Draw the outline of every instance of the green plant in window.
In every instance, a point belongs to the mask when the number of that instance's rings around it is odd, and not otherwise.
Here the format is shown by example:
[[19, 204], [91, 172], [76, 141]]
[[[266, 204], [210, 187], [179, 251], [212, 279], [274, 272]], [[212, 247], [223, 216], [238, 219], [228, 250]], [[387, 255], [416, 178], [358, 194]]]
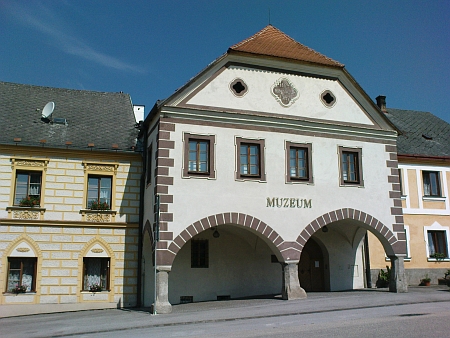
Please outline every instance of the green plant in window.
[[444, 253], [440, 253], [436, 252], [436, 253], [430, 255], [430, 258], [435, 258], [437, 260], [444, 260], [442, 259], [446, 258], [446, 254]]
[[94, 210], [110, 210], [110, 206], [105, 202], [100, 202], [95, 200], [90, 202], [89, 203], [89, 209]]
[[101, 284], [100, 286], [98, 283], [94, 283], [96, 284], [92, 284], [89, 289], [90, 292], [101, 292], [102, 290]]
[[40, 205], [40, 201], [39, 197], [35, 196], [28, 196], [19, 201], [19, 206], [26, 207], [35, 207]]
[[25, 285], [15, 285], [17, 286], [10, 291], [16, 294], [16, 295], [20, 293], [25, 293], [27, 289], [27, 286]]

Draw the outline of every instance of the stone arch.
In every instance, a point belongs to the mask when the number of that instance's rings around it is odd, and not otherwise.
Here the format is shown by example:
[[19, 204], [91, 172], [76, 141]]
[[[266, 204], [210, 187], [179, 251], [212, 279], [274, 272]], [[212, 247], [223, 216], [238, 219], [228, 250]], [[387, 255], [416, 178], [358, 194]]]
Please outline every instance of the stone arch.
[[[169, 246], [167, 251], [164, 252], [158, 251], [158, 265], [172, 265], [177, 253], [191, 238], [207, 229], [224, 224], [236, 224], [253, 230], [260, 234], [260, 236], [265, 238], [274, 248], [278, 249], [280, 257], [285, 258], [284, 252], [290, 247], [289, 242], [285, 242], [283, 239], [274, 229], [264, 222], [257, 218], [243, 213], [231, 212], [226, 212], [205, 217], [202, 219], [191, 224], [176, 237]], [[159, 257], [160, 254], [165, 257]]]
[[[368, 229], [374, 233], [382, 243], [387, 255], [405, 254], [406, 250], [406, 242], [397, 238], [391, 230], [376, 218], [366, 213], [359, 210], [348, 208], [344, 208], [328, 212], [318, 217], [306, 226], [297, 238], [296, 242], [302, 249], [310, 237], [317, 231], [327, 225], [340, 220], [350, 219], [361, 222], [366, 225]], [[300, 249], [299, 254], [300, 255], [302, 250]]]

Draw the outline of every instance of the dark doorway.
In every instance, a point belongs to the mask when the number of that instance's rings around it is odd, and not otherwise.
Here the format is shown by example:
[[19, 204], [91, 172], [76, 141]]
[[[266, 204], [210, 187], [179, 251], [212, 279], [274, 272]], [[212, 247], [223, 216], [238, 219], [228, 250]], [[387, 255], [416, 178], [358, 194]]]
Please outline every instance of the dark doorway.
[[321, 249], [319, 245], [311, 237], [304, 247], [301, 254], [300, 261], [298, 267], [298, 272], [300, 284], [303, 289], [308, 292], [313, 291], [325, 291], [324, 280], [324, 263], [323, 254]]

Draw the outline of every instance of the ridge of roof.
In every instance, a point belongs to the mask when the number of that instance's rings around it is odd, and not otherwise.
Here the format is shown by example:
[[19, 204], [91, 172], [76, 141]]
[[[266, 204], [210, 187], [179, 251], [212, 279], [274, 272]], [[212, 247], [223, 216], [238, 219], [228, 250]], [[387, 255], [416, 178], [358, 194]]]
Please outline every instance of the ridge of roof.
[[275, 27], [269, 24], [257, 33], [242, 41], [230, 47], [229, 46], [229, 51], [236, 51], [254, 54], [271, 56], [295, 60], [343, 68], [344, 64], [338, 62], [300, 43]]

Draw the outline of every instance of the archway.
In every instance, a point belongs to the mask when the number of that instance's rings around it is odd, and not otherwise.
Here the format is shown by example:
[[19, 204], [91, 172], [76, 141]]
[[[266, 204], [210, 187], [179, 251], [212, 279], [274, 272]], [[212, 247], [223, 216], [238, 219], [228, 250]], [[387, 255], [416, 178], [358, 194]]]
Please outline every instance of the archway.
[[[307, 245], [311, 239], [324, 245], [327, 249], [329, 256], [329, 287], [330, 291], [362, 288], [365, 284], [365, 261], [363, 255], [363, 241], [368, 230], [375, 235], [383, 246], [387, 256], [391, 259], [391, 268], [392, 272], [389, 290], [393, 292], [407, 292], [407, 286], [404, 274], [403, 261], [406, 251], [406, 243], [402, 237], [394, 234], [388, 227], [371, 215], [355, 209], [341, 209], [329, 212], [317, 218], [306, 227], [297, 238], [297, 243], [302, 246], [301, 255], [306, 251], [306, 256], [310, 255]], [[398, 233], [402, 233], [403, 224], [396, 224], [393, 228]], [[304, 268], [303, 264], [300, 268]]]

